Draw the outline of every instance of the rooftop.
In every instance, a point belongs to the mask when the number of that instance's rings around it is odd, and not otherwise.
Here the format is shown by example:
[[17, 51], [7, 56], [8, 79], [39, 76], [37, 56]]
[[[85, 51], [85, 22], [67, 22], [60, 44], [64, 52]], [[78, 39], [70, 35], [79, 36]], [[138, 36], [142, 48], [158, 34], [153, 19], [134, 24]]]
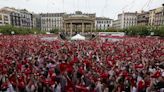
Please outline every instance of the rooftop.
[[105, 17], [96, 17], [96, 20], [112, 20], [112, 19]]

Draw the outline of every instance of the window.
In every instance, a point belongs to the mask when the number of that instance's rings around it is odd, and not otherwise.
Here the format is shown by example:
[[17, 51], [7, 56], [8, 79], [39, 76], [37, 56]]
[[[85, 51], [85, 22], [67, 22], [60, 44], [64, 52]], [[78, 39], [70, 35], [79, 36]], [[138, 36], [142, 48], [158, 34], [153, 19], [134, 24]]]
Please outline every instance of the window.
[[8, 21], [8, 16], [4, 16], [4, 21]]
[[6, 22], [5, 22], [4, 24], [10, 24]]
[[45, 20], [43, 19], [42, 18], [42, 23], [45, 24]]
[[2, 20], [2, 15], [0, 15], [0, 20]]

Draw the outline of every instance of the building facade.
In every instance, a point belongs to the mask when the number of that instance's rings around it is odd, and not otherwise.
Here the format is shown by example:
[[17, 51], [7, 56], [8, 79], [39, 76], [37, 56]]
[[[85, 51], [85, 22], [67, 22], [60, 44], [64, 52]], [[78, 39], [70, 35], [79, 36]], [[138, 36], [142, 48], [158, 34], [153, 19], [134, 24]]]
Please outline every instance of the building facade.
[[32, 18], [33, 22], [32, 25], [33, 23], [33, 28], [35, 28], [41, 30], [41, 16], [38, 14], [34, 14], [33, 12], [32, 16], [33, 20]]
[[95, 29], [95, 19], [96, 17], [95, 16], [97, 15], [93, 14], [87, 14], [83, 13], [80, 11], [76, 11], [75, 14], [67, 14], [63, 17], [64, 23], [63, 21], [64, 27], [64, 31], [66, 32], [70, 32], [72, 36], [73, 31], [74, 32], [83, 32], [81, 33], [88, 32], [93, 32]]
[[21, 26], [21, 27], [26, 28], [32, 28], [33, 26], [33, 18], [32, 13], [29, 12], [25, 9], [21, 9], [20, 11], [19, 9], [20, 15], [20, 20], [21, 24], [20, 22]]
[[120, 14], [118, 14], [118, 21], [120, 22], [119, 25], [120, 23], [119, 27], [120, 29], [127, 28], [131, 26], [137, 25], [137, 12], [134, 13], [130, 12], [124, 12]]
[[56, 29], [63, 30], [63, 15], [66, 13], [47, 13], [45, 14], [40, 14], [41, 18], [41, 30], [48, 31], [53, 30], [51, 29]]
[[137, 25], [148, 25], [149, 23], [149, 12], [142, 11], [142, 12], [137, 14]]
[[114, 20], [113, 23], [112, 28], [116, 29], [120, 29], [120, 21], [118, 20]]
[[0, 11], [4, 13], [8, 13], [10, 17], [10, 23], [12, 26], [19, 27], [21, 26], [21, 20], [20, 19], [21, 15], [19, 11], [14, 8], [5, 7], [0, 10]]
[[113, 21], [112, 19], [104, 17], [96, 17], [96, 18], [95, 22], [96, 30], [106, 30], [112, 27]]
[[10, 17], [11, 16], [7, 13], [0, 12], [0, 26], [6, 25], [7, 24], [11, 24]]
[[164, 25], [164, 3], [163, 6], [149, 11], [149, 25], [154, 26], [159, 26]]
[[28, 28], [32, 28], [32, 14], [27, 11], [28, 10], [22, 9], [24, 10], [20, 10], [13, 8], [5, 7], [1, 9], [0, 12], [5, 13], [7, 13], [10, 17], [10, 23], [12, 26], [19, 27]]

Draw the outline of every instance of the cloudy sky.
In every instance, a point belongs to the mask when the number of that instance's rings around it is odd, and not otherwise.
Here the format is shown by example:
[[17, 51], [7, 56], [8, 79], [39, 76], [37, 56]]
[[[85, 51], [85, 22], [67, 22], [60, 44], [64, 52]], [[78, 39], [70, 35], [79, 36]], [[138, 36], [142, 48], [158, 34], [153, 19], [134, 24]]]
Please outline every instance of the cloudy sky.
[[56, 12], [63, 12], [72, 13], [75, 11], [79, 10], [86, 13], [96, 13], [96, 16], [102, 16], [111, 18], [115, 19], [117, 18], [117, 14], [121, 13], [123, 11], [135, 12], [135, 11], [148, 10], [158, 7], [161, 7], [162, 3], [164, 3], [164, 0], [0, 0], [0, 8], [8, 6], [9, 7], [14, 7], [20, 9], [25, 8], [31, 12], [39, 13]]

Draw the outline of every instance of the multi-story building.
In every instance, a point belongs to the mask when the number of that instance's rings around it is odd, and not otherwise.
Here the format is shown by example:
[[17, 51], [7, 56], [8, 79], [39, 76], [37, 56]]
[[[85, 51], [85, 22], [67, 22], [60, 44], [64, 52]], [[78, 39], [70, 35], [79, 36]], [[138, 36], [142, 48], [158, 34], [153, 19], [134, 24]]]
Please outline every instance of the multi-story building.
[[119, 28], [123, 29], [124, 28], [125, 28], [136, 25], [137, 23], [137, 12], [134, 13], [130, 12], [124, 12], [120, 14], [118, 14], [118, 21], [120, 22], [119, 25], [120, 23]]
[[74, 31], [75, 33], [78, 32], [76, 33], [80, 32], [84, 33], [85, 32], [91, 32], [95, 31], [95, 22], [96, 14], [94, 13], [83, 13], [80, 11], [76, 11], [75, 13], [71, 14], [65, 14], [63, 18], [64, 22], [63, 21], [64, 26], [62, 27], [64, 27], [64, 31], [66, 32], [70, 32], [72, 34]]
[[114, 20], [113, 23], [112, 27], [115, 29], [119, 29], [120, 28], [120, 24], [119, 20]]
[[32, 25], [33, 23], [33, 28], [41, 29], [41, 18], [39, 14], [34, 14], [35, 13], [31, 14], [34, 16], [32, 17], [33, 19], [32, 18], [33, 22]]
[[48, 31], [52, 30], [53, 29], [57, 29], [62, 30], [63, 26], [63, 15], [66, 13], [43, 13], [45, 14], [40, 14], [41, 18], [41, 30]]
[[23, 9], [19, 10], [20, 14], [20, 18], [21, 22], [20, 20], [21, 23], [21, 27], [26, 28], [32, 28], [33, 26], [33, 19], [32, 21], [33, 17], [32, 19], [32, 13], [28, 12], [26, 9]]
[[160, 26], [160, 25], [164, 25], [164, 3], [163, 6], [149, 11], [149, 25]]
[[73, 16], [76, 15], [74, 16], [82, 15], [87, 16], [94, 19], [95, 21], [96, 15], [95, 13], [84, 13], [80, 11], [75, 11], [75, 13], [69, 14], [65, 14], [65, 16], [63, 17], [69, 16]]
[[21, 12], [17, 12], [19, 11], [14, 8], [5, 7], [0, 10], [0, 11], [4, 13], [7, 13], [10, 17], [10, 24], [14, 26], [19, 27], [21, 26], [20, 13]]
[[111, 27], [112, 27], [113, 20], [109, 18], [103, 17], [96, 17], [95, 24], [97, 30], [106, 30], [110, 28]]
[[9, 14], [4, 12], [0, 12], [0, 26], [8, 24], [11, 24], [10, 17], [10, 15]]
[[10, 23], [12, 26], [19, 27], [28, 28], [32, 28], [32, 14], [27, 11], [28, 10], [22, 9], [24, 10], [20, 10], [13, 8], [5, 7], [1, 9], [0, 12], [4, 12], [8, 14], [10, 17]]
[[148, 25], [149, 21], [149, 12], [142, 11], [142, 12], [137, 14], [137, 25]]

